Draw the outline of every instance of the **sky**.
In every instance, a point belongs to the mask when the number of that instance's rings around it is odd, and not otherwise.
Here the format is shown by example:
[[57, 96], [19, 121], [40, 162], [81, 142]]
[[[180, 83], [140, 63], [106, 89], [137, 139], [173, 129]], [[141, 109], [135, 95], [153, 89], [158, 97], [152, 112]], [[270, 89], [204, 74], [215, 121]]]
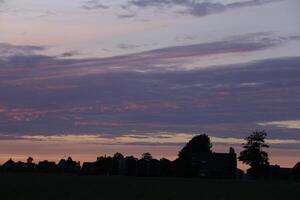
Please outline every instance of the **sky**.
[[38, 160], [47, 159], [56, 160], [69, 155], [82, 161], [95, 160], [96, 156], [111, 154], [118, 151], [128, 155], [140, 156], [144, 152], [149, 151], [157, 158], [166, 157], [174, 159], [184, 144], [196, 134], [209, 134], [214, 145], [213, 150], [217, 152], [227, 152], [231, 145], [239, 152], [245, 137], [255, 130], [267, 130], [271, 163], [292, 168], [300, 159], [300, 1], [296, 0], [97, 0], [0, 0], [0, 163], [11, 157], [21, 160], [30, 155]]

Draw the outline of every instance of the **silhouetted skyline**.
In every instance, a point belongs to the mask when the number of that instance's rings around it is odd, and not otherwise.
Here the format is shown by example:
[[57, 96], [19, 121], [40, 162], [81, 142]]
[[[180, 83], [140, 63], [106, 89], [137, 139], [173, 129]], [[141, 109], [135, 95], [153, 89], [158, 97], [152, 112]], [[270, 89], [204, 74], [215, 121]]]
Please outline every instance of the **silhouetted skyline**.
[[[138, 158], [131, 155], [124, 155], [118, 151], [112, 156], [106, 155], [97, 157], [96, 161], [80, 163], [71, 157], [63, 158], [58, 162], [50, 161], [47, 160], [35, 162], [33, 157], [29, 156], [25, 162], [19, 161], [15, 161], [11, 158], [2, 165], [0, 165], [0, 172], [5, 173], [48, 173], [55, 174], [66, 173], [86, 175], [98, 175], [113, 176], [117, 175], [126, 176], [157, 177], [191, 177], [221, 179], [256, 179], [279, 180], [291, 180], [296, 181], [300, 180], [300, 161], [292, 168], [286, 168], [279, 165], [270, 165], [269, 160], [268, 152], [263, 150], [270, 147], [266, 142], [267, 133], [264, 131], [254, 131], [252, 134], [245, 138], [245, 142], [243, 146], [244, 150], [237, 155], [234, 148], [230, 147], [228, 153], [222, 153], [214, 152], [212, 143], [209, 136], [205, 134], [197, 135], [185, 144], [183, 148], [179, 151], [178, 156], [175, 160], [170, 160], [166, 158], [157, 159], [149, 152], [145, 152]], [[237, 167], [237, 162], [239, 160], [250, 167], [245, 172]]]

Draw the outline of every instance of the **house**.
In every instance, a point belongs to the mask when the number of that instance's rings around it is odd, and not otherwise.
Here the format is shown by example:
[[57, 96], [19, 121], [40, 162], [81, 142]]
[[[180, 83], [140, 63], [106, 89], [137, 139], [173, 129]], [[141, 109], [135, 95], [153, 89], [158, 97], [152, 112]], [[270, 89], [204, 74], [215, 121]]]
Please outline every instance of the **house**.
[[57, 172], [58, 170], [57, 166], [55, 162], [51, 162], [47, 160], [43, 161], [40, 161], [37, 166], [37, 170], [40, 172], [48, 172], [46, 173], [53, 172]]
[[9, 160], [5, 162], [2, 166], [2, 170], [5, 171], [13, 171], [14, 170], [16, 166], [16, 162], [15, 162], [10, 158]]
[[284, 180], [288, 180], [292, 178], [292, 169], [290, 168], [282, 168], [278, 165], [271, 165], [269, 168], [269, 175], [271, 179]]
[[237, 169], [237, 158], [236, 153], [235, 153], [233, 148], [230, 148], [229, 153], [210, 153], [206, 154], [200, 153], [193, 155], [192, 160], [192, 162], [193, 168], [197, 170], [198, 176], [203, 177], [222, 177], [226, 178], [232, 177], [236, 177]]
[[71, 157], [67, 157], [69, 158], [67, 160], [63, 159], [60, 160], [57, 166], [60, 171], [63, 172], [69, 172], [67, 173], [75, 172], [79, 172], [80, 170], [80, 162], [73, 161]]
[[34, 170], [35, 166], [35, 164], [31, 162], [32, 163], [17, 161], [19, 162], [15, 162], [11, 159], [8, 160], [8, 161], [3, 164], [2, 169], [3, 171], [7, 171], [22, 172], [29, 172]]
[[20, 172], [24, 172], [27, 171], [27, 167], [28, 169], [27, 164], [27, 163], [19, 161], [18, 161], [15, 166], [15, 170]]

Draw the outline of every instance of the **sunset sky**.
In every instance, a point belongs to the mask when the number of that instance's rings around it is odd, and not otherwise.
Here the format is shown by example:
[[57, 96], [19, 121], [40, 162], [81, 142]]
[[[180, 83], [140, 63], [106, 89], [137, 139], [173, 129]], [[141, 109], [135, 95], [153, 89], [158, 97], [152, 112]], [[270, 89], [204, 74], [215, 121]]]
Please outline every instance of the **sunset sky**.
[[0, 163], [11, 157], [19, 161], [30, 155], [37, 160], [48, 159], [56, 160], [69, 155], [82, 161], [95, 160], [96, 156], [118, 152], [138, 156], [149, 150], [156, 158], [165, 157], [174, 159], [182, 146], [196, 134], [205, 133], [210, 136], [214, 145], [213, 150], [219, 152], [227, 152], [230, 146], [240, 150], [245, 137], [255, 130], [267, 130], [271, 163], [290, 167], [300, 160], [300, 0], [79, 0], [0, 0]]

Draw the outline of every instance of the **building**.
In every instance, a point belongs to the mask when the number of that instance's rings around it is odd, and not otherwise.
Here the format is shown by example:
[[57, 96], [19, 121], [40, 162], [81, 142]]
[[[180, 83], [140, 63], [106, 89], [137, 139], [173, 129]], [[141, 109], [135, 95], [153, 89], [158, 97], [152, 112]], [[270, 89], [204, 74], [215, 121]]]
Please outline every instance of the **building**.
[[[22, 172], [30, 172], [34, 171], [35, 167], [35, 164], [32, 162], [22, 162], [20, 161], [16, 162], [11, 159], [8, 160], [8, 161], [3, 164], [2, 169], [4, 171]], [[32, 160], [33, 162], [33, 159]]]
[[282, 180], [288, 180], [292, 178], [292, 169], [290, 168], [283, 168], [278, 165], [271, 165], [269, 168], [269, 175], [271, 179]]
[[44, 172], [48, 173], [53, 172], [57, 172], [58, 170], [57, 166], [55, 162], [51, 162], [47, 160], [43, 161], [40, 161], [37, 166], [37, 171], [40, 172]]
[[63, 159], [60, 160], [57, 166], [60, 171], [63, 172], [69, 172], [67, 173], [75, 172], [79, 172], [80, 170], [80, 162], [73, 161], [71, 157], [70, 156], [67, 160]]
[[211, 153], [207, 154], [199, 153], [197, 154], [192, 157], [192, 163], [194, 170], [195, 168], [198, 175], [198, 176], [203, 177], [221, 177], [225, 178], [236, 177], [237, 171], [237, 157], [235, 152], [233, 148], [230, 148], [229, 153]]
[[9, 171], [14, 170], [16, 166], [16, 162], [15, 162], [10, 158], [9, 160], [5, 162], [2, 166], [2, 170], [5, 171]]

